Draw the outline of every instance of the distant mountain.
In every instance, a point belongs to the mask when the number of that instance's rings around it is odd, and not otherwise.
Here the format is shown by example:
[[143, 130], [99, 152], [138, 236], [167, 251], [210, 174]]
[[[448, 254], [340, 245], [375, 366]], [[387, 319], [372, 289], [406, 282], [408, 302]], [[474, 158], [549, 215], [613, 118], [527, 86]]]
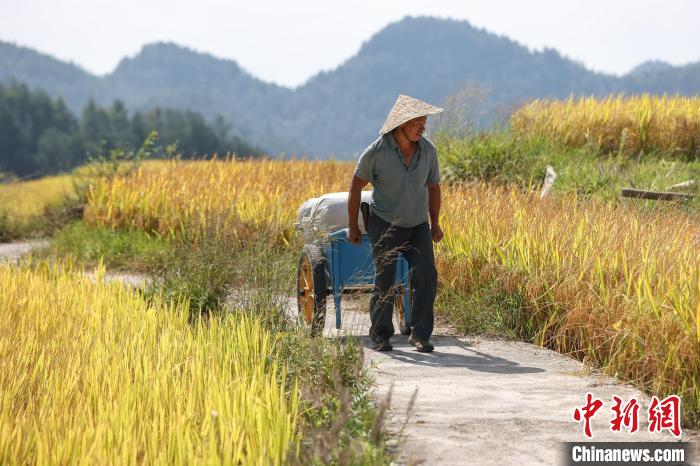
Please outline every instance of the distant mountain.
[[0, 82], [8, 83], [14, 80], [25, 83], [33, 87], [38, 87], [53, 96], [61, 96], [72, 111], [79, 111], [91, 96], [100, 96], [104, 91], [101, 79], [89, 73], [76, 65], [62, 61], [31, 49], [0, 41]]
[[673, 66], [664, 61], [658, 60], [649, 60], [638, 65], [629, 72], [627, 76], [636, 76], [643, 75], [651, 73], [662, 72], [668, 71], [673, 69]]
[[[405, 93], [437, 104], [471, 84], [487, 84], [489, 91], [489, 101], [493, 104], [516, 103], [535, 96], [563, 97], [571, 92], [584, 93], [602, 93], [614, 86], [614, 78], [594, 73], [550, 50], [534, 53], [510, 40], [470, 26], [468, 22], [428, 18], [408, 18], [388, 26], [365, 43], [357, 54], [333, 71], [317, 75], [297, 91], [298, 104], [305, 110], [308, 121], [298, 121], [297, 132], [306, 133], [315, 127], [323, 126], [324, 132], [314, 138], [321, 153], [332, 153], [348, 147], [357, 152], [375, 136], [398, 93]], [[334, 125], [323, 124], [331, 120]]]
[[700, 62], [693, 63], [682, 66], [674, 66], [660, 62], [646, 62], [621, 78], [622, 87], [625, 92], [632, 94], [636, 94], [644, 92], [659, 94], [665, 93], [669, 94], [696, 95], [700, 94]]
[[233, 61], [219, 59], [168, 43], [146, 45], [136, 57], [122, 60], [113, 73], [104, 79], [112, 98], [118, 98], [124, 101], [128, 108], [144, 110], [154, 106], [182, 109], [192, 109], [212, 118], [219, 114], [232, 123], [237, 134], [249, 141], [259, 141], [264, 148], [283, 146], [282, 140], [272, 144], [267, 143], [271, 136], [265, 123], [274, 112], [278, 102], [288, 100], [294, 95], [290, 89], [263, 82], [242, 69]]
[[231, 124], [234, 133], [274, 154], [281, 153], [347, 157], [356, 154], [372, 141], [397, 95], [404, 93], [438, 104], [469, 86], [486, 89], [488, 94], [483, 105], [494, 116], [498, 108], [508, 108], [535, 97], [565, 98], [572, 93], [580, 95], [601, 95], [613, 92], [637, 93], [645, 92], [693, 95], [700, 93], [700, 62], [678, 67], [659, 62], [646, 62], [622, 77], [594, 72], [550, 49], [535, 53], [509, 39], [472, 26], [468, 22], [422, 17], [408, 17], [384, 28], [363, 44], [359, 52], [332, 71], [319, 73], [302, 86], [292, 89], [261, 81], [240, 68], [234, 61], [220, 59], [169, 43], [158, 43], [145, 46], [137, 56], [122, 60], [113, 73], [103, 77], [96, 77], [75, 66], [22, 47], [0, 42], [0, 82], [15, 79], [43, 89], [53, 95], [62, 95], [72, 111], [79, 111], [90, 96], [102, 104], [118, 98], [133, 110], [157, 106], [198, 111], [211, 118], [220, 114]]

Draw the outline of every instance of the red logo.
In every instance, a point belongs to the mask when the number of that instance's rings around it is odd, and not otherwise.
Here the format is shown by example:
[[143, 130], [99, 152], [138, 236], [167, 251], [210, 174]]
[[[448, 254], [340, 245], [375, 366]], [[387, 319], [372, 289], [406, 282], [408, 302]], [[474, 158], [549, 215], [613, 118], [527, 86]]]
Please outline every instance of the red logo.
[[[655, 395], [651, 399], [651, 404], [647, 411], [649, 424], [648, 431], [652, 433], [667, 430], [677, 437], [681, 437], [680, 398], [676, 395], [671, 395], [660, 401]], [[618, 396], [613, 395], [612, 418], [610, 422], [610, 429], [614, 432], [621, 432], [626, 429], [631, 435], [639, 430], [639, 415], [640, 405], [635, 397], [626, 402]], [[586, 395], [586, 401], [584, 405], [575, 409], [573, 417], [576, 422], [583, 422], [584, 436], [592, 438], [591, 420], [604, 404], [602, 400], [596, 398], [589, 391]]]
[[587, 400], [584, 406], [576, 409], [573, 416], [575, 421], [580, 422], [583, 417], [584, 425], [584, 432], [587, 437], [592, 437], [592, 434], [590, 426], [590, 420], [603, 405], [602, 401], [598, 399], [594, 399], [590, 391], [587, 395]]
[[620, 432], [622, 428], [628, 429], [630, 434], [635, 433], [638, 429], [639, 424], [638, 419], [639, 404], [635, 398], [630, 399], [626, 404], [622, 405], [622, 399], [615, 395], [614, 395], [612, 400], [616, 403], [612, 408], [615, 415], [611, 422], [611, 430], [615, 432]]
[[677, 437], [681, 436], [680, 417], [680, 398], [676, 395], [671, 395], [660, 402], [657, 397], [653, 395], [651, 405], [648, 410], [649, 420], [649, 432], [660, 432], [663, 430], [667, 430]]

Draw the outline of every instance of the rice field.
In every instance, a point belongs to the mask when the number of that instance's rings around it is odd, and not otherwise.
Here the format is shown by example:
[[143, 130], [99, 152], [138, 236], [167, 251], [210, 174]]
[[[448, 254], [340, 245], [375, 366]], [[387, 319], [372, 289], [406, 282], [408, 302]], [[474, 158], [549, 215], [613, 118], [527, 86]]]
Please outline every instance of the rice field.
[[131, 176], [99, 181], [88, 194], [89, 200], [84, 216], [87, 221], [100, 226], [143, 230], [167, 237], [183, 237], [195, 239], [208, 230], [231, 232], [237, 238], [243, 240], [259, 236], [262, 232], [274, 242], [287, 242], [293, 234], [297, 208], [303, 201], [322, 193], [347, 190], [353, 167], [347, 163], [329, 161], [325, 162], [297, 161], [284, 164], [273, 161], [236, 161], [212, 160], [207, 162], [187, 161], [148, 162]]
[[446, 192], [444, 222], [445, 239], [437, 254], [442, 284], [465, 294], [493, 284], [520, 302], [527, 318], [512, 323], [519, 334], [531, 336], [534, 342], [594, 363], [656, 394], [678, 394], [683, 398], [688, 415], [697, 423], [700, 412], [700, 217], [679, 211], [645, 212], [629, 205], [591, 201], [583, 203], [574, 198], [541, 200], [538, 195], [524, 195], [509, 189], [478, 185], [469, 189], [453, 188]]
[[6, 183], [0, 183], [0, 205], [4, 211], [13, 216], [27, 218], [41, 215], [47, 205], [61, 201], [63, 197], [72, 193], [73, 185], [73, 178], [68, 175], [58, 175], [29, 181]]
[[[697, 422], [700, 411], [700, 218], [673, 208], [663, 212], [645, 212], [628, 205], [579, 200], [574, 197], [543, 200], [514, 189], [477, 185], [447, 187], [444, 191], [442, 224], [447, 237], [436, 249], [441, 288], [467, 293], [495, 283], [506, 293], [518, 297], [525, 310], [526, 318], [511, 324], [522, 334], [529, 336], [536, 342], [596, 363], [655, 394], [677, 393], [683, 397], [686, 413]], [[196, 237], [205, 233], [207, 227], [233, 233], [240, 239], [265, 237], [271, 244], [293, 244], [297, 239], [292, 226], [301, 202], [320, 193], [346, 190], [353, 170], [352, 163], [295, 161], [213, 161], [201, 162], [171, 162], [146, 165], [129, 177], [101, 183], [91, 193], [85, 219], [105, 227], [142, 229], [163, 235]]]
[[39, 228], [43, 221], [42, 217], [46, 209], [59, 204], [68, 196], [74, 195], [73, 177], [69, 175], [59, 175], [28, 181], [5, 183], [0, 183], [0, 240], [5, 236], [10, 238], [24, 235]]
[[658, 96], [645, 95], [628, 97], [617, 95], [604, 98], [570, 98], [564, 101], [552, 100], [535, 100], [525, 105], [513, 114], [510, 121], [511, 130], [517, 135], [527, 138], [536, 137], [574, 147], [590, 146], [605, 154], [635, 155], [662, 151], [686, 160], [700, 159], [700, 97]]
[[[68, 262], [0, 269], [0, 355], [0, 464], [143, 464], [281, 464], [305, 459], [304, 416], [307, 411], [299, 377], [309, 377], [285, 358], [284, 335], [273, 331], [250, 313], [218, 314], [192, 323], [188, 301], [145, 297], [117, 283], [105, 283], [101, 267], [94, 283]], [[435, 248], [441, 293], [474, 296], [492, 288], [519, 305], [519, 313], [504, 317], [515, 335], [596, 365], [660, 397], [675, 393], [681, 397], [685, 423], [700, 425], [700, 213], [678, 209], [640, 209], [633, 205], [563, 194], [544, 199], [512, 185], [475, 184], [443, 186], [442, 225], [446, 238]], [[183, 240], [196, 246], [202, 240], [236, 241], [237, 246], [262, 242], [297, 253], [302, 242], [294, 228], [298, 206], [309, 197], [348, 189], [354, 163], [331, 161], [214, 160], [202, 161], [148, 161], [120, 176], [90, 178], [84, 222], [108, 229], [142, 231], [166, 240]], [[700, 99], [638, 97], [570, 100], [563, 102], [535, 101], [514, 114], [510, 129], [517, 135], [576, 147], [593, 146], [602, 152], [629, 155], [657, 151], [688, 159], [699, 158]], [[73, 186], [68, 176], [0, 187], [3, 210], [16, 218], [34, 219]]]
[[95, 282], [68, 264], [49, 265], [43, 263], [24, 267], [0, 267], [0, 300], [3, 304], [0, 327], [0, 464], [283, 464], [298, 457], [301, 436], [298, 427], [301, 410], [294, 379], [285, 384], [288, 372], [283, 362], [277, 362], [278, 340], [259, 321], [239, 313], [189, 323], [186, 303], [167, 304], [161, 298], [150, 301], [120, 283], [104, 283], [104, 268], [97, 269]]

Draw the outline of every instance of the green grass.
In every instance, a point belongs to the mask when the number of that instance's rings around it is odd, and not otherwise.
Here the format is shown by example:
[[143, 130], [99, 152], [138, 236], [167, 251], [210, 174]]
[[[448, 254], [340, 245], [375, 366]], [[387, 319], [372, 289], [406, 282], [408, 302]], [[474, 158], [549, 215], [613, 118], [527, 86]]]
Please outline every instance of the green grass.
[[[626, 187], [659, 191], [666, 191], [672, 185], [689, 180], [700, 180], [700, 161], [683, 161], [669, 153], [659, 151], [632, 158], [616, 153], [600, 153], [596, 148], [573, 148], [534, 139], [522, 140], [503, 130], [498, 130], [464, 137], [453, 137], [439, 134], [434, 138], [441, 158], [441, 168], [446, 180], [456, 182], [485, 181], [500, 184], [514, 184], [524, 188], [539, 189], [546, 173], [546, 165], [551, 165], [558, 174], [552, 190], [553, 195], [575, 192], [580, 198], [597, 197], [612, 201], [620, 199], [620, 189]], [[692, 203], [686, 203], [684, 207], [696, 210], [700, 207], [700, 185], [689, 192], [698, 195]], [[642, 207], [662, 207], [668, 204], [636, 201]]]
[[518, 294], [507, 294], [497, 284], [493, 283], [466, 294], [448, 286], [442, 288], [436, 298], [435, 309], [437, 318], [441, 320], [461, 333], [467, 335], [481, 335], [504, 338], [513, 340], [520, 339], [531, 342], [535, 332], [525, 332], [527, 316], [523, 309], [522, 300]]
[[102, 260], [109, 269], [147, 272], [155, 269], [165, 262], [170, 253], [170, 245], [164, 240], [155, 236], [139, 231], [124, 231], [99, 228], [88, 225], [81, 221], [77, 221], [68, 225], [57, 233], [52, 240], [49, 253], [58, 256], [65, 257], [70, 256], [80, 263], [88, 265], [93, 265]]

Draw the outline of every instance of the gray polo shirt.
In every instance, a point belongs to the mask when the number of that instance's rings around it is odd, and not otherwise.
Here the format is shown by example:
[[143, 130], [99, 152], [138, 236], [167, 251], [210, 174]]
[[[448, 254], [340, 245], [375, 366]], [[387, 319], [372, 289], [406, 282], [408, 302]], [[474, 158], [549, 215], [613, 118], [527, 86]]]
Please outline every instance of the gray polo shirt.
[[428, 208], [429, 203], [427, 183], [440, 183], [439, 167], [436, 148], [429, 140], [423, 137], [419, 140], [417, 149], [408, 168], [404, 168], [404, 158], [391, 132], [377, 138], [360, 156], [354, 174], [359, 177], [372, 183], [373, 187], [372, 199], [370, 204], [372, 212], [388, 222], [401, 227], [409, 228], [425, 222], [429, 219]]

